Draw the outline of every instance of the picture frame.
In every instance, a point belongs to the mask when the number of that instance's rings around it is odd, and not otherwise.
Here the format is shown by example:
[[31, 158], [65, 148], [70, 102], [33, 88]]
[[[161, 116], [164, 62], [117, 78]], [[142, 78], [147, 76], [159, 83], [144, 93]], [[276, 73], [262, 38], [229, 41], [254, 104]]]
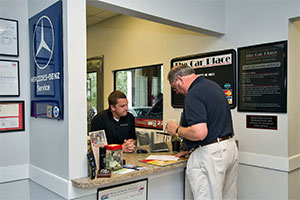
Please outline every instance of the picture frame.
[[142, 200], [148, 200], [148, 179], [147, 178], [134, 181], [133, 181], [120, 184], [97, 189], [97, 200], [109, 199], [114, 200], [121, 199]]
[[19, 38], [18, 21], [13, 19], [10, 19], [0, 18], [0, 28], [2, 31], [0, 35], [0, 56], [13, 56], [18, 57], [19, 55]]
[[287, 41], [277, 41], [279, 42], [274, 42], [242, 47], [238, 48], [238, 100], [238, 112], [256, 112], [279, 113], [287, 113]]
[[[222, 89], [227, 99], [229, 105], [232, 110], [236, 107], [236, 51], [233, 49], [222, 50], [218, 51], [202, 53], [198, 54], [179, 57], [173, 58], [171, 61], [171, 68], [178, 65], [186, 65], [191, 66], [195, 70], [195, 74], [200, 75], [217, 83]], [[171, 104], [173, 108], [183, 108], [184, 100], [184, 96], [180, 94], [175, 94], [177, 93], [171, 89]]]
[[0, 101], [0, 133], [5, 132], [20, 131], [24, 131], [25, 129], [25, 120], [24, 115], [25, 117], [24, 108], [24, 101]]
[[13, 60], [6, 60], [0, 59], [0, 97], [19, 97], [20, 95], [20, 86], [19, 67], [19, 61]]

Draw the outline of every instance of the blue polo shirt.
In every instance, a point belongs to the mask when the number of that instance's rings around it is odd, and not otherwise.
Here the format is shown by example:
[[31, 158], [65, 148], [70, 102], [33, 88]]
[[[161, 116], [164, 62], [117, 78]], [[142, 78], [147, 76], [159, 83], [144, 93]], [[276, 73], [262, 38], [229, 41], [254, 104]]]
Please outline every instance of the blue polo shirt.
[[208, 144], [212, 142], [218, 137], [226, 136], [229, 135], [233, 136], [234, 134], [232, 124], [232, 120], [231, 115], [230, 108], [225, 95], [221, 87], [216, 83], [204, 77], [199, 76], [191, 85], [186, 96], [185, 96], [183, 112], [181, 116], [181, 126], [186, 127], [200, 123], [207, 123], [208, 132], [207, 136], [204, 140], [200, 141], [191, 141], [184, 138], [184, 142], [188, 150], [195, 146]]

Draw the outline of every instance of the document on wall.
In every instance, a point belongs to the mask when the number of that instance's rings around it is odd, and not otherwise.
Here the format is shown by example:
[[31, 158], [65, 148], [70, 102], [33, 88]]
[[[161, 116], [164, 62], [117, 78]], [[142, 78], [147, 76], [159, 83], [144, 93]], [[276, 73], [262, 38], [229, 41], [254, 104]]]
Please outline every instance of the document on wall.
[[19, 95], [19, 88], [18, 65], [18, 61], [12, 61], [0, 60], [0, 96], [8, 96]]

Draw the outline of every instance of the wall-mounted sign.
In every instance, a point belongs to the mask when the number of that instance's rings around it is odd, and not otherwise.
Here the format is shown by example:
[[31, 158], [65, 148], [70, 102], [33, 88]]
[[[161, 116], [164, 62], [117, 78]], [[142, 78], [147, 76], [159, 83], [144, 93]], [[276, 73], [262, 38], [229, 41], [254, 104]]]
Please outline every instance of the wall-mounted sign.
[[282, 42], [277, 42], [258, 45], [246, 47], [238, 48], [238, 60], [239, 64], [238, 81], [239, 92], [238, 105], [238, 111], [263, 112], [269, 112], [286, 113], [287, 111], [287, 41], [280, 41]]
[[30, 54], [31, 72], [31, 116], [34, 117], [56, 119], [63, 119], [63, 55], [62, 24], [62, 2], [60, 0], [56, 3], [29, 19]]
[[[171, 61], [171, 67], [181, 64], [191, 66], [195, 70], [196, 74], [203, 76], [219, 84], [223, 90], [225, 94], [229, 104], [232, 109], [236, 107], [235, 98], [235, 84], [236, 82], [235, 77], [236, 71], [235, 67], [236, 59], [236, 53], [234, 49], [226, 50], [193, 55], [182, 57], [173, 58]], [[177, 94], [172, 89], [171, 96], [171, 100], [173, 108], [183, 108], [184, 97], [183, 95]]]
[[104, 199], [115, 200], [125, 199], [136, 200], [144, 200], [148, 199], [147, 194], [148, 196], [148, 179], [141, 179], [143, 180], [139, 180], [127, 183], [112, 186], [103, 188], [99, 188], [97, 191], [97, 200], [106, 200]]
[[277, 116], [271, 116], [253, 115], [247, 115], [246, 118], [246, 126], [247, 128], [262, 129], [266, 129], [277, 130]]

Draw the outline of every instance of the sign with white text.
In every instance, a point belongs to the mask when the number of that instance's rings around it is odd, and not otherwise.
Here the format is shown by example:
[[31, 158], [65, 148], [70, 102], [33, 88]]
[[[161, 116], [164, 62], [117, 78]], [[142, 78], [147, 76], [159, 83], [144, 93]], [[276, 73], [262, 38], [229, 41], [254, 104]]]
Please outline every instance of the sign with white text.
[[63, 119], [63, 56], [62, 25], [62, 2], [59, 1], [36, 15], [29, 19], [30, 54], [31, 74], [31, 116], [38, 118]]
[[[236, 107], [235, 98], [235, 84], [236, 86], [235, 73], [236, 53], [234, 49], [225, 50], [216, 52], [212, 52], [182, 57], [174, 58], [171, 61], [171, 68], [178, 65], [185, 65], [190, 66], [194, 69], [196, 74], [200, 76], [203, 76], [217, 83], [223, 90], [227, 99], [228, 103], [232, 109]], [[183, 108], [184, 97], [183, 95], [177, 94], [172, 90], [171, 96], [172, 106], [175, 108]]]

